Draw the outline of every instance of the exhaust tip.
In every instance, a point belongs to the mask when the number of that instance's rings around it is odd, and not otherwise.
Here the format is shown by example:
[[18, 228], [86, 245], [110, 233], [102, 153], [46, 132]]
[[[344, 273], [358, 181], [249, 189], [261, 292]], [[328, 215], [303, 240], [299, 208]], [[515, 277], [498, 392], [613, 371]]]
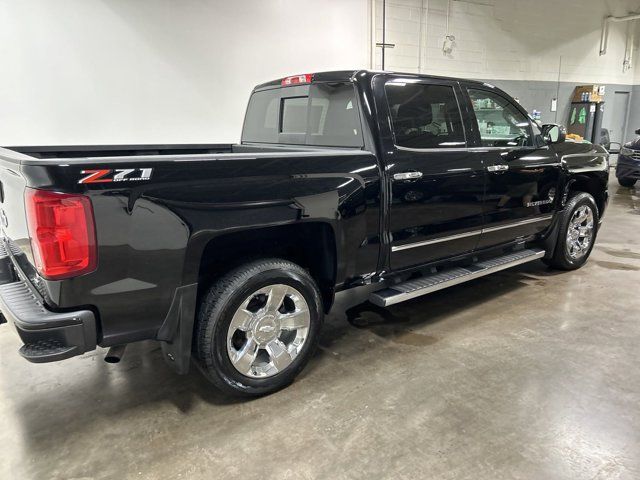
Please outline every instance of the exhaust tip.
[[115, 364], [120, 362], [125, 351], [126, 345], [119, 345], [109, 348], [109, 349], [105, 357], [104, 356], [104, 361], [107, 363]]

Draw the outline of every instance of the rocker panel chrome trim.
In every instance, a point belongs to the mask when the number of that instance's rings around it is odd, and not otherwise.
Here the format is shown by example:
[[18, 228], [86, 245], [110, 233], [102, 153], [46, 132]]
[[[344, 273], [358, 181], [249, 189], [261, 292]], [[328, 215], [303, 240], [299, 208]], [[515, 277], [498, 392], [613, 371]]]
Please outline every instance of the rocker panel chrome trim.
[[483, 230], [473, 230], [475, 231], [466, 232], [450, 236], [433, 239], [414, 243], [395, 246], [392, 246], [392, 252], [419, 247], [449, 241], [468, 237], [481, 234]]
[[551, 220], [554, 215], [545, 215], [545, 216], [528, 219], [512, 223], [470, 231], [445, 237], [438, 238], [402, 245], [392, 246], [392, 252], [400, 251], [434, 244], [449, 241], [451, 241], [468, 237], [510, 228], [513, 228], [533, 223]]
[[553, 217], [553, 215], [544, 215], [546, 216], [537, 217], [516, 222], [507, 224], [484, 228], [482, 229], [482, 233], [487, 233], [505, 229], [512, 228], [534, 223], [551, 220]]

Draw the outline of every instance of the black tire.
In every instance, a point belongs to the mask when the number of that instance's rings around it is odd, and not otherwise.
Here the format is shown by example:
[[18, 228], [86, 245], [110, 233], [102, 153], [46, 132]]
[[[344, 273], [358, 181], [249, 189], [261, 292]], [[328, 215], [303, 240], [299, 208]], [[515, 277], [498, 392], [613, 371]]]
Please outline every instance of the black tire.
[[[319, 290], [314, 280], [303, 268], [291, 262], [280, 259], [264, 259], [245, 264], [229, 272], [217, 280], [209, 289], [202, 299], [197, 317], [197, 322], [194, 341], [196, 357], [204, 373], [216, 387], [228, 394], [239, 396], [260, 396], [275, 392], [289, 385], [304, 367], [316, 349], [324, 314]], [[237, 370], [232, 363], [227, 350], [227, 333], [234, 314], [244, 300], [254, 292], [264, 287], [277, 284], [289, 285], [301, 293], [307, 304], [310, 315], [310, 324], [307, 336], [302, 348], [289, 366], [272, 376], [265, 378], [255, 378], [244, 375]]]
[[[546, 264], [553, 268], [564, 270], [574, 270], [580, 268], [587, 262], [596, 240], [599, 216], [598, 215], [598, 209], [595, 200], [590, 194], [583, 192], [579, 192], [570, 198], [565, 207], [560, 214], [558, 234], [558, 237], [553, 254], [550, 258], [544, 260]], [[571, 219], [575, 211], [583, 205], [587, 205], [591, 208], [594, 217], [593, 220], [594, 225], [593, 234], [590, 244], [586, 253], [579, 258], [575, 259], [570, 256], [566, 239]]]
[[622, 177], [621, 179], [619, 176], [618, 181], [618, 182], [621, 186], [630, 188], [634, 186], [636, 182], [636, 179], [626, 178]]

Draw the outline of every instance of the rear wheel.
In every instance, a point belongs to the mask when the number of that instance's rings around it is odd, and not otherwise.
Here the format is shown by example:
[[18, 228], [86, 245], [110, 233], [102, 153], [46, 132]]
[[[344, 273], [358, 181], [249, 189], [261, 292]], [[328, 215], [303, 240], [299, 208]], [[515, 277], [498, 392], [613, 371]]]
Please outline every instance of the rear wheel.
[[227, 393], [249, 396], [263, 395], [273, 392], [290, 384], [308, 361], [316, 347], [323, 318], [322, 304], [318, 287], [308, 273], [298, 265], [284, 260], [268, 259], [246, 264], [230, 272], [221, 278], [209, 289], [200, 306], [196, 336], [196, 354], [207, 376], [219, 388]]
[[555, 268], [566, 270], [571, 270], [579, 268], [585, 264], [592, 250], [596, 238], [598, 222], [598, 210], [594, 199], [590, 194], [582, 192], [574, 195], [569, 201], [560, 215], [559, 235], [552, 258], [546, 260], [547, 264]]
[[623, 178], [625, 177], [621, 178], [618, 178], [618, 182], [621, 186], [626, 187], [632, 187], [635, 185], [636, 181], [635, 179], [627, 178]]

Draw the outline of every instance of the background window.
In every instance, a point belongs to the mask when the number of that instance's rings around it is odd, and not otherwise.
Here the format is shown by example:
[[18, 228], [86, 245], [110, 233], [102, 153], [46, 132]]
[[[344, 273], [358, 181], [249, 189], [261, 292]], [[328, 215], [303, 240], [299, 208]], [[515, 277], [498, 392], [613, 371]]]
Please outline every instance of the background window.
[[469, 89], [468, 91], [472, 102], [483, 146], [507, 147], [522, 146], [532, 146], [532, 136], [530, 120], [515, 105], [505, 98], [492, 92], [481, 90]]
[[449, 86], [419, 84], [413, 83], [390, 82], [385, 85], [385, 89], [391, 115], [396, 145], [409, 148], [453, 148], [465, 146], [465, 140], [460, 113], [453, 89]]

